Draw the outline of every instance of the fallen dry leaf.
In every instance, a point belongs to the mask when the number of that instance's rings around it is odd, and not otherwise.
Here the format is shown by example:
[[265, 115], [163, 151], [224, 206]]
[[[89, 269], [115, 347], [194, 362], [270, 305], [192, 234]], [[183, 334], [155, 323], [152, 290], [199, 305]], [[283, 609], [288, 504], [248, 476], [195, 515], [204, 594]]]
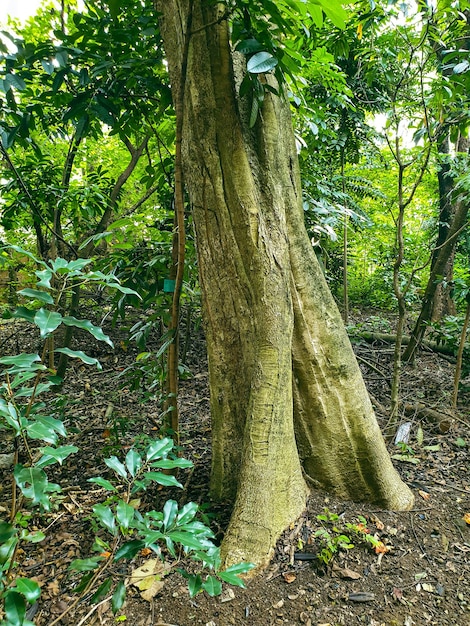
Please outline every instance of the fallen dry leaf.
[[470, 525], [470, 512], [466, 512], [463, 517], [463, 519], [466, 523]]
[[295, 581], [296, 579], [296, 575], [291, 572], [284, 572], [282, 575], [283, 578], [285, 582], [289, 584]]
[[47, 584], [47, 589], [51, 595], [56, 596], [59, 594], [60, 590], [59, 584], [57, 580], [53, 580]]
[[431, 495], [427, 492], [423, 490], [419, 490], [418, 492], [421, 497], [425, 500], [429, 500], [430, 496]]
[[332, 570], [333, 575], [346, 579], [355, 580], [361, 578], [361, 575], [357, 572], [348, 568], [342, 568], [334, 563]]
[[130, 583], [139, 589], [141, 596], [144, 600], [151, 601], [159, 592], [163, 588], [164, 584], [162, 580], [169, 570], [169, 567], [167, 566], [161, 561], [157, 559], [150, 559], [141, 566], [133, 571], [130, 577]]

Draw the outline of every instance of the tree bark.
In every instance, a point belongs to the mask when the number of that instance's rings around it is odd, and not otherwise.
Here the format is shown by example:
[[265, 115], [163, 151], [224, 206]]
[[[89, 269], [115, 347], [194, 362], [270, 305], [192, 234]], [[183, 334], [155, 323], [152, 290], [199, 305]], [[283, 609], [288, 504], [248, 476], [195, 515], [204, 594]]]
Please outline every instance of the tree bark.
[[[244, 58], [231, 52], [228, 26], [221, 7], [199, 0], [157, 0], [174, 99], [184, 93], [183, 159], [185, 183], [189, 193], [195, 223], [204, 316], [208, 347], [213, 449], [211, 488], [213, 496], [234, 502], [231, 520], [221, 548], [225, 564], [249, 560], [261, 567], [269, 562], [277, 537], [303, 511], [308, 490], [305, 478], [346, 498], [370, 500], [399, 510], [411, 507], [413, 497], [392, 466], [338, 310], [324, 280], [303, 223], [299, 172], [288, 102], [282, 97], [268, 93], [254, 129], [248, 129], [249, 103], [236, 95], [244, 70]], [[190, 37], [187, 74], [181, 72], [185, 37]], [[193, 11], [191, 33], [184, 32], [188, 11]], [[272, 77], [263, 77], [273, 85]]]

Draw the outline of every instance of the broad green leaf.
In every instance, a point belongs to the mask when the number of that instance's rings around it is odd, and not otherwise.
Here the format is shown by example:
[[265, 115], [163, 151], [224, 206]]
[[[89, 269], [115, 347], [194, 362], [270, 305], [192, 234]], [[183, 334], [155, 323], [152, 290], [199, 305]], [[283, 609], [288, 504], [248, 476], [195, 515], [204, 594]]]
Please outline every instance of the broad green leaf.
[[137, 555], [141, 549], [145, 547], [146, 542], [141, 540], [133, 540], [124, 544], [116, 553], [114, 557], [114, 561], [120, 560], [122, 558], [130, 559]]
[[200, 574], [194, 575], [187, 575], [188, 581], [188, 588], [191, 598], [195, 597], [202, 589], [202, 580]]
[[42, 531], [35, 531], [29, 532], [25, 530], [22, 530], [21, 535], [21, 539], [30, 543], [38, 543], [44, 540], [46, 536]]
[[105, 334], [101, 328], [94, 325], [88, 320], [79, 320], [72, 316], [66, 316], [62, 320], [65, 325], [69, 326], [76, 327], [86, 330], [91, 334], [98, 340], [106, 343], [112, 347], [114, 347], [114, 345], [110, 338]]
[[209, 575], [202, 585], [202, 588], [212, 597], [220, 595], [222, 591], [222, 583], [218, 579], [213, 576]]
[[35, 311], [25, 308], [27, 307], [20, 306], [15, 308], [15, 309], [12, 313], [12, 317], [15, 318], [20, 319], [24, 319], [30, 323], [34, 323], [34, 321]]
[[102, 477], [94, 477], [96, 478], [92, 478], [88, 479], [88, 482], [95, 483], [109, 491], [117, 491], [116, 487], [108, 480], [107, 480]]
[[123, 605], [125, 600], [126, 594], [126, 587], [123, 581], [119, 581], [117, 585], [113, 595], [111, 599], [111, 605], [114, 616]]
[[13, 556], [15, 552], [16, 545], [18, 544], [18, 537], [13, 536], [5, 541], [0, 543], [0, 566], [7, 564]]
[[50, 294], [46, 292], [34, 289], [29, 288], [25, 288], [25, 289], [18, 291], [18, 294], [23, 295], [30, 298], [38, 300], [47, 304], [54, 304], [54, 300]]
[[277, 65], [278, 61], [272, 54], [266, 51], [262, 51], [255, 54], [248, 60], [247, 65], [247, 71], [253, 74], [265, 73], [270, 71]]
[[10, 365], [14, 365], [18, 368], [28, 369], [35, 363], [41, 360], [39, 354], [32, 354], [23, 353], [13, 356], [0, 357], [0, 364]]
[[229, 584], [243, 588], [245, 587], [245, 583], [239, 576], [242, 574], [246, 573], [256, 566], [252, 563], [247, 563], [243, 562], [234, 565], [221, 572], [218, 572], [218, 577]]
[[50, 461], [57, 461], [61, 465], [65, 459], [72, 454], [78, 452], [79, 448], [75, 446], [70, 445], [66, 446], [62, 446], [55, 448], [48, 446], [39, 449], [44, 456], [40, 458], [36, 466], [43, 467], [51, 464]]
[[126, 455], [125, 460], [126, 466], [131, 476], [134, 477], [141, 467], [142, 459], [139, 453], [133, 448], [131, 448]]
[[23, 91], [26, 89], [26, 85], [23, 79], [17, 75], [9, 73], [5, 76], [4, 80], [7, 84], [13, 87], [19, 91]]
[[105, 463], [108, 467], [114, 471], [120, 476], [125, 479], [127, 479], [128, 475], [125, 467], [122, 463], [117, 457], [113, 455], [112, 457], [105, 459]]
[[263, 47], [261, 43], [255, 39], [245, 39], [247, 40], [240, 41], [237, 45], [235, 49], [240, 52], [244, 54], [250, 54], [261, 51]]
[[42, 270], [38, 270], [34, 272], [39, 279], [35, 286], [42, 287], [46, 289], [51, 289], [51, 281], [53, 274], [52, 270], [48, 268]]
[[92, 571], [96, 569], [99, 565], [102, 560], [103, 562], [103, 557], [99, 556], [95, 557], [91, 557], [86, 559], [76, 559], [71, 562], [68, 569], [81, 572], [86, 571]]
[[178, 505], [176, 501], [170, 499], [166, 501], [163, 510], [163, 527], [166, 531], [174, 524], [178, 511]]
[[104, 528], [105, 528], [114, 536], [117, 534], [116, 521], [113, 513], [110, 507], [106, 505], [102, 504], [97, 504], [92, 509], [95, 515]]
[[31, 422], [26, 425], [26, 430], [30, 439], [42, 440], [51, 444], [56, 444], [58, 439], [57, 434], [57, 430], [53, 423], [49, 423], [48, 419], [55, 419], [45, 416], [38, 418], [33, 422]]
[[180, 544], [186, 548], [197, 550], [203, 550], [207, 545], [207, 541], [206, 541], [195, 536], [190, 533], [188, 533], [181, 531], [172, 531], [168, 533], [168, 536], [172, 541]]
[[18, 592], [22, 594], [28, 602], [32, 603], [38, 599], [41, 595], [41, 591], [40, 587], [36, 581], [26, 578], [17, 578], [15, 581], [16, 588]]
[[40, 335], [43, 339], [47, 337], [55, 330], [59, 327], [63, 319], [60, 313], [54, 311], [50, 311], [42, 308], [36, 312], [34, 319], [34, 323], [39, 327], [40, 331]]
[[193, 466], [192, 462], [186, 459], [180, 458], [175, 459], [164, 459], [150, 463], [152, 468], [170, 469], [177, 468], [189, 468]]
[[164, 486], [173, 486], [181, 488], [183, 487], [182, 485], [174, 476], [165, 474], [161, 472], [148, 472], [143, 475], [144, 479], [153, 481]]
[[191, 521], [195, 516], [199, 509], [198, 505], [194, 502], [189, 502], [182, 507], [177, 516], [177, 522], [178, 526], [185, 524]]
[[146, 454], [147, 461], [151, 461], [158, 457], [164, 457], [172, 449], [174, 444], [172, 440], [168, 438], [163, 438], [165, 439], [156, 440], [151, 443], [148, 448]]
[[43, 261], [36, 257], [35, 255], [19, 246], [13, 245], [9, 245], [5, 247], [6, 250], [11, 249], [17, 252], [21, 255], [25, 255], [32, 259], [36, 264], [41, 265], [44, 267], [47, 267], [47, 264]]
[[[341, 3], [337, 1], [327, 0], [318, 0], [318, 2], [321, 6], [324, 12], [334, 25], [341, 29], [345, 29], [346, 20], [348, 16], [347, 11], [343, 7]], [[308, 4], [313, 6], [318, 3], [311, 2]]]
[[105, 580], [98, 588], [96, 592], [91, 596], [90, 602], [93, 604], [97, 603], [108, 593], [112, 586], [113, 581], [111, 577]]
[[68, 348], [58, 348], [54, 351], [58, 353], [63, 353], [72, 358], [77, 358], [86, 364], [91, 365], [95, 365], [98, 370], [102, 370], [102, 366], [98, 359], [91, 357], [87, 355], [82, 351], [72, 350]]
[[26, 603], [24, 597], [16, 591], [11, 590], [7, 590], [4, 596], [4, 609], [7, 620], [7, 626], [23, 626], [26, 613]]
[[47, 495], [48, 480], [46, 474], [42, 469], [34, 467], [24, 468], [20, 465], [17, 465], [14, 470], [14, 474], [15, 480], [21, 491], [25, 497], [31, 499], [33, 504], [41, 504], [47, 511], [49, 508], [49, 499]]
[[118, 522], [121, 527], [127, 530], [131, 524], [134, 519], [135, 513], [135, 509], [124, 501], [120, 500], [117, 505], [116, 510], [116, 518]]
[[5, 542], [12, 537], [15, 536], [17, 531], [15, 527], [11, 524], [0, 520], [0, 544], [4, 543]]
[[137, 297], [140, 299], [142, 299], [139, 293], [134, 290], [127, 287], [122, 286], [120, 283], [114, 282], [107, 282], [107, 287], [115, 289], [125, 294], [138, 296]]

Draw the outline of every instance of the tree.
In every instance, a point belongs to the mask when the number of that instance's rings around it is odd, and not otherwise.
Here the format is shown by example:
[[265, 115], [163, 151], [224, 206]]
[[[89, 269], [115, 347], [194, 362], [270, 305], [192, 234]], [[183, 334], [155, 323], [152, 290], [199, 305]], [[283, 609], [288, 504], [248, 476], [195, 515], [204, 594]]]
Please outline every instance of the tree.
[[423, 338], [429, 321], [441, 319], [445, 314], [455, 314], [455, 306], [452, 299], [454, 258], [459, 237], [466, 226], [469, 207], [468, 194], [464, 185], [459, 184], [459, 179], [467, 169], [469, 150], [468, 128], [469, 124], [468, 114], [469, 64], [467, 59], [470, 46], [470, 10], [466, 1], [457, 6], [444, 2], [436, 8], [425, 5], [421, 6], [422, 18], [426, 25], [428, 44], [435, 58], [438, 76], [433, 89], [433, 107], [438, 118], [435, 122], [438, 153], [439, 215], [437, 237], [431, 260], [429, 276], [419, 314], [411, 334], [411, 339], [404, 353], [404, 360], [412, 360], [416, 350]]
[[[345, 498], [373, 501], [382, 506], [400, 510], [410, 508], [414, 498], [391, 464], [342, 320], [323, 277], [304, 226], [299, 171], [289, 107], [282, 84], [283, 54], [288, 56], [287, 34], [299, 27], [283, 17], [295, 18], [294, 6], [307, 18], [307, 8], [317, 23], [322, 17], [318, 4], [285, 2], [230, 3], [231, 14], [224, 5], [202, 0], [157, 0], [156, 4], [169, 70], [177, 121], [177, 152], [181, 148], [184, 182], [188, 191], [196, 230], [201, 287], [208, 348], [213, 431], [212, 492], [215, 497], [231, 499], [234, 504], [231, 520], [221, 549], [226, 563], [247, 559], [262, 567], [269, 560], [277, 537], [303, 510], [310, 483], [326, 488]], [[339, 3], [321, 2], [326, 14], [340, 24], [343, 16]], [[258, 35], [262, 25], [265, 32], [282, 33], [278, 48]], [[238, 49], [247, 53], [233, 51], [229, 33], [232, 28]], [[256, 9], [263, 15], [257, 22]]]

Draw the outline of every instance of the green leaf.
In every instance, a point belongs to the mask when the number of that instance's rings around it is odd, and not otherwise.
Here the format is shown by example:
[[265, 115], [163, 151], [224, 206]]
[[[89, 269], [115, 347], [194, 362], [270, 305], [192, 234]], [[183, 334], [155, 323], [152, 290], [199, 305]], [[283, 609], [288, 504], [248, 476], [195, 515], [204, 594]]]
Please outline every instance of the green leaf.
[[28, 532], [23, 530], [21, 533], [21, 539], [30, 543], [38, 543], [44, 540], [46, 536], [42, 531], [38, 531]]
[[180, 458], [175, 459], [164, 459], [150, 463], [152, 468], [170, 469], [177, 468], [189, 468], [193, 466], [192, 462], [186, 459]]
[[91, 478], [86, 481], [97, 484], [102, 487], [109, 491], [117, 491], [117, 489], [110, 481], [105, 479], [102, 477], [94, 477], [96, 478]]
[[8, 539], [7, 541], [0, 543], [0, 566], [2, 566], [9, 563], [10, 559], [14, 556], [16, 546], [18, 543], [18, 537], [14, 536]]
[[105, 459], [105, 464], [116, 473], [120, 476], [126, 480], [128, 476], [125, 466], [121, 463], [117, 457], [113, 455], [112, 457]]
[[16, 535], [17, 530], [16, 529], [12, 524], [0, 520], [0, 544], [5, 543], [7, 540]]
[[222, 583], [218, 579], [213, 576], [209, 575], [204, 583], [203, 582], [202, 588], [212, 597], [220, 595], [222, 591]]
[[100, 555], [96, 557], [92, 557], [85, 559], [76, 559], [71, 562], [67, 569], [81, 572], [86, 571], [91, 571], [95, 570], [103, 559]]
[[15, 480], [25, 497], [31, 499], [33, 504], [41, 504], [47, 510], [49, 507], [49, 500], [47, 493], [48, 480], [46, 474], [42, 469], [34, 467], [23, 468], [20, 464], [15, 467], [14, 474]]
[[166, 531], [172, 526], [176, 518], [178, 511], [178, 505], [176, 501], [172, 500], [166, 500], [163, 510], [163, 527]]
[[23, 626], [26, 613], [26, 603], [24, 598], [20, 593], [11, 590], [7, 590], [4, 596], [4, 609], [7, 620], [7, 626]]
[[119, 581], [117, 585], [111, 600], [111, 605], [114, 616], [123, 605], [125, 600], [126, 594], [126, 587], [123, 581]]
[[53, 274], [52, 270], [48, 268], [47, 269], [34, 271], [39, 280], [36, 284], [37, 287], [43, 287], [46, 289], [51, 289], [51, 281]]
[[96, 504], [92, 509], [99, 522], [114, 536], [117, 534], [116, 521], [113, 513], [110, 507], [103, 504]]
[[219, 574], [243, 574], [248, 572], [255, 568], [255, 564], [248, 562], [241, 562], [226, 568], [223, 572], [219, 572]]
[[190, 533], [182, 531], [171, 531], [167, 535], [172, 541], [180, 544], [186, 548], [197, 550], [204, 550], [207, 546], [208, 542], [204, 538], [200, 538]]
[[126, 455], [125, 460], [126, 466], [131, 476], [134, 477], [141, 467], [142, 459], [139, 453], [133, 448], [131, 448]]
[[245, 39], [247, 40], [240, 41], [237, 45], [235, 49], [240, 52], [244, 54], [250, 54], [261, 51], [263, 47], [261, 43], [255, 39]]
[[202, 589], [202, 580], [199, 574], [195, 575], [191, 574], [192, 575], [187, 575], [188, 581], [188, 588], [191, 598], [195, 597]]
[[182, 488], [182, 484], [173, 476], [164, 474], [161, 472], [148, 472], [143, 475], [144, 479], [153, 481], [164, 486], [172, 486]]
[[41, 591], [40, 587], [37, 582], [27, 578], [17, 578], [15, 581], [16, 588], [18, 592], [22, 594], [28, 602], [32, 603], [38, 599], [41, 595]]
[[17, 368], [28, 369], [35, 363], [41, 360], [39, 354], [32, 354], [23, 353], [13, 356], [8, 356], [0, 358], [0, 364], [13, 365], [17, 367]]
[[58, 353], [62, 353], [72, 358], [77, 358], [86, 364], [91, 365], [95, 365], [98, 370], [102, 370], [102, 366], [98, 359], [91, 357], [87, 355], [82, 351], [72, 350], [68, 348], [58, 348], [54, 351]]
[[46, 292], [34, 289], [29, 288], [25, 288], [25, 289], [18, 291], [18, 294], [34, 299], [38, 300], [47, 304], [54, 304], [54, 300], [50, 294]]
[[248, 60], [247, 65], [247, 71], [253, 74], [265, 73], [270, 71], [277, 65], [278, 61], [272, 54], [266, 51], [262, 51], [255, 54]]
[[88, 320], [79, 320], [72, 316], [66, 316], [62, 320], [65, 325], [70, 326], [77, 327], [88, 331], [93, 336], [98, 340], [106, 343], [112, 347], [114, 347], [114, 345], [110, 338], [105, 334], [101, 328], [94, 325]]
[[135, 516], [135, 509], [124, 501], [120, 500], [117, 505], [116, 510], [116, 517], [118, 522], [121, 527], [127, 530], [130, 526]]
[[157, 457], [164, 457], [172, 449], [174, 444], [172, 440], [168, 438], [164, 438], [162, 439], [153, 441], [149, 446], [147, 450], [146, 455], [147, 461], [151, 461]]
[[20, 306], [15, 308], [15, 309], [12, 313], [12, 317], [15, 318], [24, 319], [30, 323], [34, 323], [34, 321], [35, 311], [25, 308], [27, 307]]
[[40, 331], [40, 335], [43, 339], [47, 337], [55, 330], [59, 327], [63, 319], [61, 314], [57, 312], [48, 310], [41, 308], [36, 312], [34, 319], [34, 323], [39, 327]]
[[51, 462], [57, 461], [61, 465], [65, 459], [72, 454], [78, 452], [79, 448], [78, 447], [69, 445], [70, 446], [62, 446], [55, 448], [48, 446], [39, 449], [44, 456], [40, 458], [36, 466], [39, 467], [43, 467], [47, 466], [51, 464]]
[[35, 264], [40, 265], [47, 268], [47, 264], [43, 261], [30, 252], [26, 250], [19, 246], [13, 245], [9, 245], [4, 248], [7, 249], [11, 249], [20, 254], [21, 255], [25, 255], [32, 259], [35, 263]]
[[108, 593], [112, 586], [112, 578], [110, 577], [103, 582], [98, 588], [96, 592], [91, 596], [90, 602], [93, 604], [97, 603]]
[[9, 73], [5, 76], [4, 81], [9, 85], [13, 87], [19, 91], [23, 91], [26, 89], [26, 85], [23, 79], [17, 75]]
[[134, 290], [127, 287], [123, 286], [119, 283], [115, 282], [107, 282], [106, 285], [109, 288], [113, 288], [125, 294], [138, 296], [137, 297], [140, 299], [142, 299], [139, 293]]
[[114, 559], [116, 561], [122, 558], [131, 559], [146, 545], [145, 541], [139, 540], [133, 540], [124, 544], [115, 554]]
[[177, 522], [178, 526], [185, 524], [191, 521], [195, 516], [199, 509], [197, 503], [193, 502], [189, 502], [182, 507], [177, 516]]

